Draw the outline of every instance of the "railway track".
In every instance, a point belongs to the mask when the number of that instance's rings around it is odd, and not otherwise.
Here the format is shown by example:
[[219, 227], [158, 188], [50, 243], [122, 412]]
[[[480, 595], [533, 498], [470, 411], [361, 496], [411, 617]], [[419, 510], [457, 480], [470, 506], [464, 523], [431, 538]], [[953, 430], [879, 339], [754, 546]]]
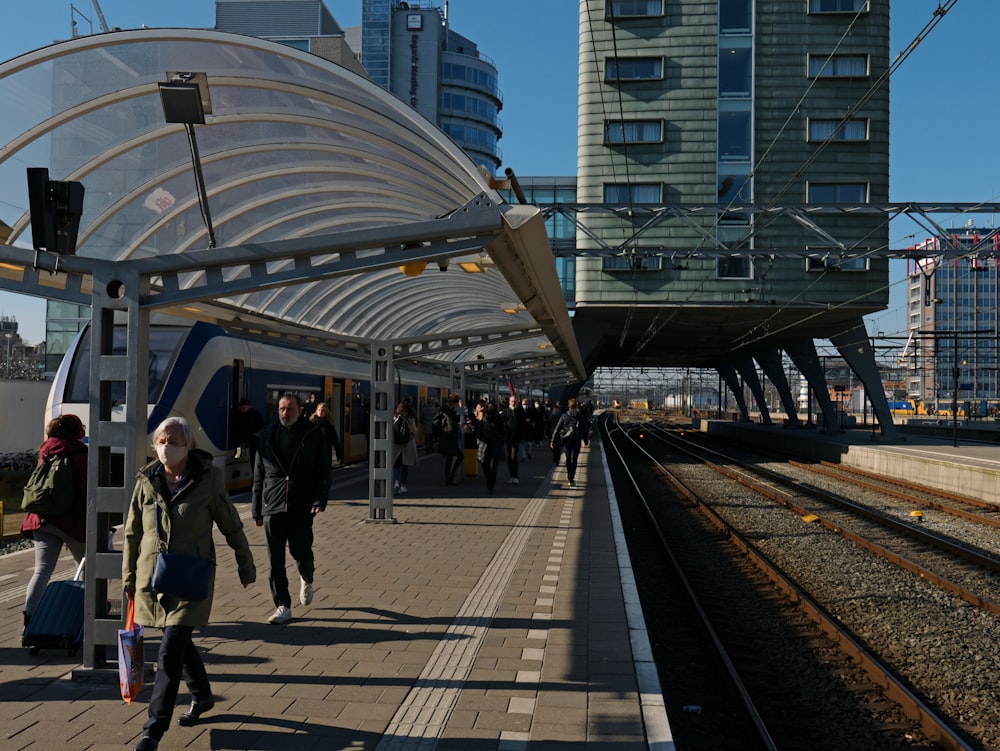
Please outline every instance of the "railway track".
[[[760, 602], [771, 602], [778, 586], [788, 600], [804, 604], [807, 622], [816, 624], [817, 633], [791, 638], [798, 641], [800, 658], [830, 665], [834, 674], [847, 674], [862, 666], [869, 675], [848, 681], [851, 686], [868, 686], [852, 693], [867, 709], [854, 709], [860, 715], [867, 713], [867, 725], [878, 739], [873, 748], [934, 746], [944, 748], [994, 748], [996, 723], [988, 727], [989, 709], [976, 715], [955, 704], [956, 687], [965, 674], [945, 672], [929, 681], [926, 674], [936, 654], [948, 654], [947, 639], [939, 636], [954, 629], [955, 599], [924, 579], [896, 571], [893, 566], [834, 534], [834, 527], [803, 523], [802, 517], [813, 514], [802, 507], [794, 512], [749, 488], [744, 478], [739, 482], [666, 444], [646, 438], [647, 459], [640, 460], [633, 453], [634, 463], [659, 468], [654, 471], [675, 476], [679, 487], [686, 488], [688, 508], [697, 504], [731, 544], [743, 548], [743, 555], [769, 571], [764, 576], [773, 583], [756, 595]], [[991, 664], [984, 664], [978, 676], [970, 705], [982, 700], [996, 707], [996, 695], [989, 690]], [[979, 610], [980, 627], [996, 638], [996, 617]], [[828, 732], [841, 734], [845, 724], [866, 725], [859, 720], [833, 723]], [[896, 626], [906, 609], [913, 611], [908, 631]], [[919, 649], [922, 639], [941, 639], [929, 654]], [[776, 478], [760, 479], [775, 494]], [[986, 649], [990, 637], [982, 634], [979, 649]], [[960, 619], [977, 618], [963, 607]], [[906, 715], [883, 711], [893, 704]], [[677, 502], [664, 499], [657, 506], [677, 506]], [[725, 459], [726, 470], [733, 473], [734, 461]], [[841, 698], [831, 706], [846, 706], [850, 700]], [[814, 747], [832, 748], [829, 738]], [[781, 676], [773, 678], [779, 685], [788, 681]], [[938, 612], [933, 618], [924, 614], [930, 609]], [[898, 657], [905, 650], [910, 660]], [[852, 741], [836, 747], [850, 748]], [[781, 748], [797, 747], [783, 742]], [[681, 545], [696, 547], [690, 540]]]

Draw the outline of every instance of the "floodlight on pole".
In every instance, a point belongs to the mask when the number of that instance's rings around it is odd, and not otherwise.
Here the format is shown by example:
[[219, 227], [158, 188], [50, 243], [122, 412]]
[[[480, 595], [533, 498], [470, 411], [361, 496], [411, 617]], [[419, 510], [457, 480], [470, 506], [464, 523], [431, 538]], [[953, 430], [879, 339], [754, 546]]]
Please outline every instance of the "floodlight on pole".
[[183, 124], [188, 136], [199, 204], [208, 235], [208, 248], [216, 248], [216, 241], [208, 201], [201, 161], [194, 129], [194, 124], [205, 124], [205, 112], [211, 112], [211, 106], [208, 94], [206, 75], [202, 73], [167, 73], [171, 80], [158, 83], [165, 121], [169, 123]]

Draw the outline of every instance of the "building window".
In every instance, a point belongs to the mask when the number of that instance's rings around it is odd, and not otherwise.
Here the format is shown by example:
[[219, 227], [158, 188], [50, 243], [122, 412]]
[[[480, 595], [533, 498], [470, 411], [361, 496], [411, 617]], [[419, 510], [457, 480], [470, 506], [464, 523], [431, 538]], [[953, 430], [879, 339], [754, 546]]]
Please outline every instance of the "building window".
[[749, 34], [752, 30], [752, 0], [719, 0], [719, 18], [720, 34]]
[[866, 183], [809, 183], [807, 202], [819, 204], [840, 203], [860, 204], [867, 202], [868, 187]]
[[[840, 271], [851, 272], [861, 272], [869, 270], [868, 258], [864, 256], [847, 258], [840, 257], [838, 249], [829, 248], [824, 252], [806, 257], [806, 272]], [[811, 252], [818, 249], [810, 248]]]
[[605, 81], [661, 80], [663, 71], [663, 60], [661, 56], [652, 58], [606, 58]]
[[664, 15], [663, 0], [605, 0], [605, 18], [610, 20], [633, 17], [658, 17]]
[[868, 0], [809, 0], [809, 12], [814, 13], [840, 13], [868, 11]]
[[752, 69], [752, 50], [748, 48], [741, 48], [721, 47], [719, 53], [719, 96], [723, 98], [731, 97], [738, 97], [743, 98], [751, 96]]
[[808, 123], [808, 142], [832, 140], [837, 141], [864, 142], [868, 140], [868, 118], [862, 118], [851, 120], [845, 123], [838, 119], [809, 118]]
[[751, 117], [749, 112], [728, 112], [720, 111], [718, 121], [719, 125], [718, 144], [719, 153], [718, 158], [719, 162], [746, 162], [750, 160], [751, 152]]
[[603, 256], [602, 261], [602, 270], [606, 272], [626, 271], [631, 272], [650, 272], [662, 270], [662, 257], [640, 252], [614, 256]]
[[605, 122], [605, 144], [629, 144], [662, 143], [663, 139], [663, 120], [611, 120]]
[[662, 185], [658, 183], [638, 183], [634, 184], [616, 183], [603, 185], [604, 203], [660, 203], [662, 199]]
[[808, 54], [808, 76], [815, 78], [851, 78], [864, 77], [868, 75], [868, 59], [866, 55], [820, 55]]
[[716, 276], [720, 279], [748, 279], [752, 278], [752, 265], [749, 256], [735, 256], [729, 256], [721, 257], [717, 260], [716, 267]]

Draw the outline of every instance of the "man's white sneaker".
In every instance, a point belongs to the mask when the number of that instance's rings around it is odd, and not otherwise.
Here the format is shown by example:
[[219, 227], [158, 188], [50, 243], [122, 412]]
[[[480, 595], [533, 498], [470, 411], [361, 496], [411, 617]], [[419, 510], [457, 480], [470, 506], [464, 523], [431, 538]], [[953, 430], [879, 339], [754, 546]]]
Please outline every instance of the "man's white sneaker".
[[394, 482], [393, 488], [393, 492], [395, 493], [399, 493], [400, 491], [400, 483], [398, 482]]
[[401, 484], [399, 487], [398, 491], [402, 494], [404, 494], [408, 492], [408, 488], [405, 484]]
[[511, 479], [511, 484], [514, 485], [519, 485], [519, 479], [516, 477], [512, 478]]
[[290, 621], [292, 617], [291, 609], [287, 606], [282, 605], [277, 607], [273, 615], [268, 619], [268, 623], [277, 625], [284, 624]]
[[303, 579], [301, 579], [300, 594], [300, 601], [303, 606], [309, 606], [313, 600], [314, 590], [312, 583], [307, 582]]

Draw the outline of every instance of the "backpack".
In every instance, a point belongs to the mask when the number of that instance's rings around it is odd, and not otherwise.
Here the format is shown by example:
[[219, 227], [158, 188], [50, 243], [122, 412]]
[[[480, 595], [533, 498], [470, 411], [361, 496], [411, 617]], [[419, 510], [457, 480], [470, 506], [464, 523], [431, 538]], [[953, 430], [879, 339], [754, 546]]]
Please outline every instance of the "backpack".
[[47, 458], [35, 467], [26, 483], [20, 509], [26, 512], [34, 513], [40, 516], [51, 517], [60, 515], [69, 511], [73, 505], [75, 490], [70, 460], [68, 456], [60, 454]]
[[405, 415], [398, 415], [393, 422], [393, 439], [395, 444], [406, 444], [411, 440], [412, 436], [408, 420]]
[[443, 412], [438, 412], [434, 419], [436, 426], [439, 427], [440, 431], [444, 433], [451, 433], [454, 429], [453, 421], [448, 414], [442, 411]]
[[563, 426], [560, 430], [559, 437], [562, 441], [569, 441], [578, 440], [579, 436], [579, 428], [577, 419], [567, 414], [564, 419]]

